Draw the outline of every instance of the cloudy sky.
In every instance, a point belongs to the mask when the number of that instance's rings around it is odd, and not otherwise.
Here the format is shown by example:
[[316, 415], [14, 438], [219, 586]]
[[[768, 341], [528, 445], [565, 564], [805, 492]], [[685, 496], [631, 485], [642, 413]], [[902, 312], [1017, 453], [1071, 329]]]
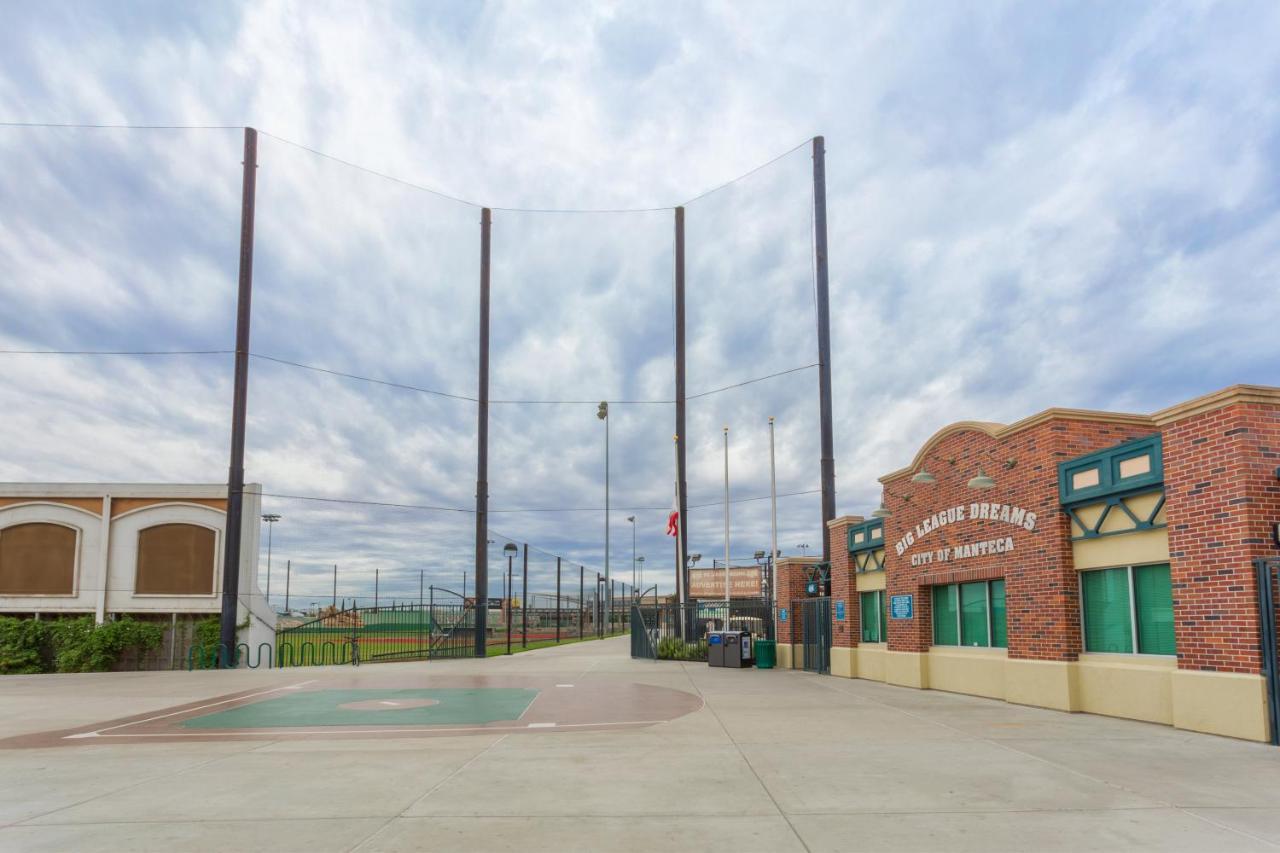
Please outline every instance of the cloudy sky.
[[[1280, 354], [1276, 282], [1280, 274], [1280, 8], [1273, 3], [464, 3], [338, 4], [263, 1], [250, 4], [73, 3], [13, 5], [0, 32], [0, 121], [202, 127], [140, 130], [0, 127], [0, 349], [215, 351], [183, 356], [0, 356], [0, 481], [225, 481], [234, 322], [242, 124], [261, 129], [252, 351], [256, 354], [464, 397], [475, 396], [479, 206], [494, 207], [492, 396], [493, 406], [491, 439], [492, 539], [530, 543], [533, 587], [549, 590], [560, 554], [567, 578], [604, 568], [604, 438], [593, 400], [617, 400], [611, 417], [612, 568], [630, 581], [632, 514], [648, 582], [671, 588], [672, 544], [661, 534], [672, 493], [672, 206], [688, 202], [689, 393], [705, 392], [797, 367], [797, 372], [690, 401], [690, 504], [690, 551], [723, 554], [721, 427], [729, 425], [733, 500], [768, 495], [767, 417], [777, 417], [779, 492], [780, 545], [786, 554], [820, 542], [809, 137], [827, 137], [838, 512], [865, 514], [878, 503], [877, 476], [906, 464], [926, 437], [955, 419], [1010, 422], [1052, 405], [1146, 412], [1237, 382], [1275, 384]], [[246, 476], [271, 494], [441, 507], [397, 509], [269, 496], [264, 509], [280, 513], [272, 559], [294, 561], [293, 592], [305, 603], [328, 596], [330, 564], [340, 564], [341, 596], [369, 595], [378, 568], [384, 596], [416, 594], [418, 576], [458, 589], [472, 555], [475, 464], [475, 403], [253, 359]], [[733, 555], [768, 547], [768, 501], [733, 504]]]

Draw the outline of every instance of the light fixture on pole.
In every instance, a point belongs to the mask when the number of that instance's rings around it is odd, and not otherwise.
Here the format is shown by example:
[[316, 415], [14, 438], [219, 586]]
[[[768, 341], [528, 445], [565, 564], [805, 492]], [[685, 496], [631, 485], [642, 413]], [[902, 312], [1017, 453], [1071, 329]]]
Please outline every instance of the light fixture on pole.
[[633, 548], [632, 583], [633, 591], [637, 584], [636, 563], [636, 519], [634, 515], [626, 518], [631, 523], [633, 528]]
[[610, 561], [609, 557], [610, 541], [609, 521], [610, 513], [609, 466], [609, 425], [608, 421], [609, 407], [607, 401], [602, 401], [598, 404], [597, 417], [604, 422], [605, 430], [605, 528], [604, 551], [604, 562], [606, 585], [610, 576]]
[[514, 554], [518, 551], [518, 547], [511, 541], [504, 545], [503, 551], [508, 555], [508, 569], [504, 594], [504, 606], [506, 610], [506, 627], [507, 655], [511, 654], [512, 611], [511, 602], [512, 567]]
[[807, 550], [811, 547], [806, 543], [802, 543], [795, 546], [802, 551], [802, 556], [807, 556]]
[[267, 571], [266, 602], [270, 609], [270, 590], [271, 568], [272, 542], [272, 534], [274, 523], [278, 522], [281, 518], [280, 514], [267, 513], [262, 515], [262, 520], [268, 525], [268, 562]]
[[728, 439], [729, 429], [727, 425], [723, 428], [724, 446], [724, 513], [725, 535], [724, 545], [725, 563], [724, 591], [726, 607], [730, 605], [730, 525]]
[[778, 555], [777, 536], [777, 500], [775, 450], [775, 418], [770, 415], [769, 420], [770, 497], [771, 523], [770, 556], [769, 560], [771, 585], [768, 592], [771, 602], [774, 615], [773, 634], [774, 638], [778, 637], [777, 622], [776, 579], [775, 562]]

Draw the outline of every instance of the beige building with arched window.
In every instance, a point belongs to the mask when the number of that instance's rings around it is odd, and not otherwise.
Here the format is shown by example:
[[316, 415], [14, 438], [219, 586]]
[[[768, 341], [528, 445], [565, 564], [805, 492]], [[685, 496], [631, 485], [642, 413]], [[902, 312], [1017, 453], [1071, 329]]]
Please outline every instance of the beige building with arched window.
[[[202, 616], [220, 613], [226, 520], [226, 485], [209, 485], [0, 483], [0, 614], [39, 615], [93, 614], [98, 622], [118, 613], [139, 616]], [[257, 584], [261, 487], [249, 484], [244, 495], [240, 568], [238, 622], [251, 621], [241, 640], [256, 643], [273, 639], [274, 619]]]

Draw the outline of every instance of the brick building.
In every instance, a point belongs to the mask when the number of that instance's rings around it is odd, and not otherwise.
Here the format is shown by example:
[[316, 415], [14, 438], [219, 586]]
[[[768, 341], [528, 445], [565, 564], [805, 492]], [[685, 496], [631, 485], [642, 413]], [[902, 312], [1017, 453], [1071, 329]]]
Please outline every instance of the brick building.
[[[1258, 740], [1270, 737], [1254, 560], [1280, 556], [1271, 528], [1280, 516], [1280, 388], [1234, 386], [1146, 416], [1054, 408], [1009, 425], [963, 421], [943, 428], [926, 442], [909, 465], [882, 477], [883, 503], [873, 514], [841, 517], [830, 523], [829, 604], [830, 674], [976, 695], [1061, 710], [1091, 712]], [[780, 561], [778, 575], [781, 666], [812, 665], [819, 657], [803, 645], [806, 583], [818, 570], [808, 562]]]

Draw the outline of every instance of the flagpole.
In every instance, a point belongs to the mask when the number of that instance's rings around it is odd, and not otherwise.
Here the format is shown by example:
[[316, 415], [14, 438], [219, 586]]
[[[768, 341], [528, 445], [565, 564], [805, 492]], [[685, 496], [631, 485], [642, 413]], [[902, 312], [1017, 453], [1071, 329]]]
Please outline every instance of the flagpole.
[[[725, 539], [725, 575], [724, 586], [726, 609], [728, 609], [730, 600], [730, 526], [728, 441], [729, 427], [724, 426], [724, 494], [725, 498], [724, 507]], [[728, 617], [726, 613], [726, 630], [728, 626]]]

